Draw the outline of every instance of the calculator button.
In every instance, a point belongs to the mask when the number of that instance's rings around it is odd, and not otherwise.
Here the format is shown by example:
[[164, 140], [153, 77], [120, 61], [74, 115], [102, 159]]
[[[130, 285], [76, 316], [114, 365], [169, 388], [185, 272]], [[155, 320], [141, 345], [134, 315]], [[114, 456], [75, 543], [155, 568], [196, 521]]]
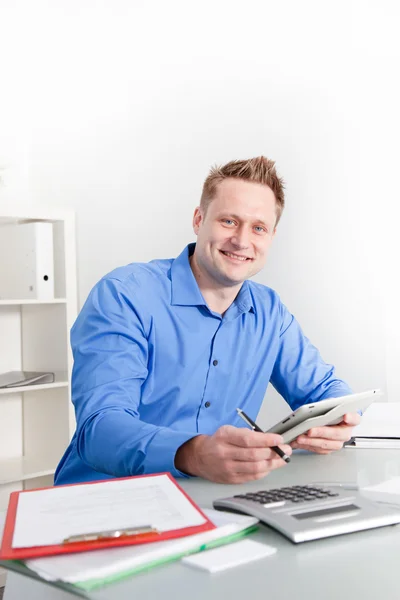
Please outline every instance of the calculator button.
[[265, 490], [260, 490], [256, 492], [250, 492], [246, 494], [239, 494], [233, 497], [268, 505], [266, 504], [270, 504], [288, 501], [295, 503], [304, 502], [338, 496], [339, 494], [323, 488], [324, 487], [305, 485], [297, 485], [295, 486], [288, 486], [281, 488], [276, 488]]

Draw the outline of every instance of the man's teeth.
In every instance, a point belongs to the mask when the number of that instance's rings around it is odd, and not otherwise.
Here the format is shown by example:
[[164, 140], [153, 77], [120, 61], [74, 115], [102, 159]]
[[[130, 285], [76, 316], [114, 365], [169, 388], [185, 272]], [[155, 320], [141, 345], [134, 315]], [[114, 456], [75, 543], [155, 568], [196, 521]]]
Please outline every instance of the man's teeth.
[[240, 256], [233, 254], [229, 252], [224, 251], [223, 253], [228, 256], [241, 261], [246, 261], [247, 259], [247, 257]]

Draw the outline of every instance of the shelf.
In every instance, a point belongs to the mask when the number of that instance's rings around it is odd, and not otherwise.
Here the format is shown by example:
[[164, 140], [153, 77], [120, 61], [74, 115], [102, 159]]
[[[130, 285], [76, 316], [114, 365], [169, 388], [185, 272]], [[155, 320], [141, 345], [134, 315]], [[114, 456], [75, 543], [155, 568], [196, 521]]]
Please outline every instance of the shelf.
[[59, 373], [55, 372], [55, 380], [53, 383], [35, 384], [31, 385], [21, 386], [10, 388], [0, 388], [0, 395], [9, 395], [15, 393], [22, 393], [31, 391], [52, 389], [57, 388], [68, 387], [68, 377], [66, 372], [61, 372]]
[[16, 458], [0, 459], [0, 485], [8, 484], [54, 474], [58, 460], [51, 462], [48, 458], [30, 459], [23, 457], [14, 457]]
[[50, 304], [66, 304], [66, 298], [55, 298], [50, 300], [26, 299], [0, 299], [0, 306], [26, 305], [38, 305], [43, 304], [41, 305]]
[[46, 221], [48, 220], [42, 219], [29, 219], [18, 217], [10, 216], [6, 217], [2, 216], [0, 218], [0, 226], [7, 225], [14, 225], [32, 222], [41, 222]]
[[43, 208], [29, 206], [21, 207], [16, 206], [14, 199], [8, 198], [9, 202], [7, 204], [7, 197], [2, 198], [2, 202], [0, 220], [0, 226], [14, 224], [34, 222], [55, 222], [59, 221], [64, 222], [68, 220], [74, 221], [74, 211], [67, 209], [56, 209], [53, 207], [41, 207]]
[[[70, 381], [73, 359], [69, 338], [69, 334], [77, 315], [77, 297], [75, 230], [74, 211], [41, 206], [21, 206], [20, 198], [0, 195], [0, 238], [4, 247], [4, 256], [11, 252], [11, 246], [4, 244], [8, 235], [16, 250], [1, 270], [0, 317], [0, 372], [21, 371], [54, 372], [54, 383], [39, 383], [0, 389], [0, 511], [8, 499], [9, 493], [22, 488], [26, 489], [43, 485], [54, 476], [55, 469], [75, 431], [74, 407], [71, 401]], [[23, 286], [17, 288], [18, 276], [23, 277], [26, 270], [26, 253], [36, 252], [39, 261], [41, 246], [28, 237], [27, 229], [39, 229], [28, 223], [51, 223], [52, 241], [47, 252], [49, 275], [54, 282], [54, 292], [37, 291]]]

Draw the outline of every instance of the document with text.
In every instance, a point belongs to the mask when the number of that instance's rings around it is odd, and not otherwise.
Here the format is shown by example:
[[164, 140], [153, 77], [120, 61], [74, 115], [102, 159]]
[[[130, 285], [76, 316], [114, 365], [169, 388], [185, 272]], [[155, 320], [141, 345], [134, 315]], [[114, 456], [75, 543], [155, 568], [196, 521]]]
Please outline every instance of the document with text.
[[104, 481], [98, 483], [67, 486], [22, 493], [19, 497], [12, 544], [12, 548], [26, 548], [38, 546], [48, 546], [61, 544], [71, 536], [138, 527], [150, 526], [160, 532], [164, 532], [202, 525], [206, 520], [201, 513], [167, 474], [153, 476]]

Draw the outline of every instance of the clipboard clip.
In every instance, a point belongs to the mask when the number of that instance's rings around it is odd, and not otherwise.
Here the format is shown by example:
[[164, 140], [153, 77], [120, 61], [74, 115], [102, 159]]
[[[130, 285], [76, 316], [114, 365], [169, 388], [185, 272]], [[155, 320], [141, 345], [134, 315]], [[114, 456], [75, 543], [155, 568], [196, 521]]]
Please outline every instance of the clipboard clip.
[[150, 533], [157, 534], [160, 532], [150, 525], [144, 525], [135, 527], [111, 530], [73, 535], [68, 537], [63, 540], [63, 544], [67, 544], [81, 542], [85, 542], [109, 540], [117, 539], [132, 536], [137, 536], [149, 534]]

